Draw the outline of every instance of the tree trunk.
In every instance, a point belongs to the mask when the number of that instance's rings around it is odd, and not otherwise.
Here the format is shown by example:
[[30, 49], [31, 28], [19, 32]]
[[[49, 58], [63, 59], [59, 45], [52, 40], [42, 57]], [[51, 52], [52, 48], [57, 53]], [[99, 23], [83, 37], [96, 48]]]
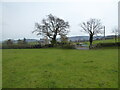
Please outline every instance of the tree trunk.
[[55, 46], [57, 42], [56, 40], [58, 28], [57, 28], [54, 33], [51, 43], [54, 47]]
[[117, 41], [117, 35], [115, 35], [115, 44]]
[[89, 43], [90, 41], [89, 49], [91, 49], [92, 48], [93, 36], [94, 35], [90, 34]]
[[56, 43], [56, 35], [54, 35], [52, 39], [51, 44], [54, 46]]

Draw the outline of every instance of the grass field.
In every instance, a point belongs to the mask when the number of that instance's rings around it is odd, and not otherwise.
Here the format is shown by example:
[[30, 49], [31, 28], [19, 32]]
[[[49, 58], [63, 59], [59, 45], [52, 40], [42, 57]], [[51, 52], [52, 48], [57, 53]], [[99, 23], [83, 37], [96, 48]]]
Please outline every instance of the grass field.
[[118, 86], [118, 54], [117, 49], [113, 49], [95, 50], [80, 50], [60, 49], [4, 49], [3, 52], [3, 83], [3, 88], [117, 88]]
[[2, 89], [2, 50], [0, 48], [0, 89]]
[[[115, 39], [107, 39], [105, 40], [95, 40], [94, 39], [93, 44], [104, 43], [115, 43]], [[88, 44], [89, 46], [89, 42], [87, 41], [88, 42], [83, 42], [84, 44]], [[117, 43], [119, 41], [117, 38]]]

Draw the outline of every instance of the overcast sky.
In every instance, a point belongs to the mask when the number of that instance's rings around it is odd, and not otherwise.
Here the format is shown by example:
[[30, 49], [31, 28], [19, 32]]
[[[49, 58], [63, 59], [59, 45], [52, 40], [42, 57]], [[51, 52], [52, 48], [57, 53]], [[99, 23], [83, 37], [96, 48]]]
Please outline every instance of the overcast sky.
[[[101, 21], [106, 27], [106, 34], [109, 35], [111, 34], [111, 29], [118, 25], [118, 1], [120, 0], [95, 0], [97, 1], [93, 0], [80, 0], [79, 2], [75, 0], [74, 1], [60, 2], [54, 2], [56, 1], [51, 2], [46, 0], [46, 2], [7, 2], [7, 1], [2, 3], [2, 6], [0, 3], [0, 7], [2, 7], [0, 10], [0, 14], [2, 14], [0, 17], [0, 20], [2, 17], [2, 22], [0, 22], [0, 25], [2, 25], [2, 38], [3, 40], [8, 39], [15, 39], [29, 38], [34, 39], [32, 38], [39, 39], [39, 36], [37, 36], [34, 34], [32, 34], [33, 29], [34, 31], [35, 22], [40, 22], [41, 24], [41, 21], [44, 17], [45, 19], [47, 15], [52, 14], [69, 22], [70, 26], [70, 30], [71, 32], [67, 35], [69, 36], [73, 36], [86, 35], [88, 34], [82, 33], [80, 32], [80, 28], [81, 29], [79, 25], [81, 22], [89, 20], [91, 18], [101, 19]], [[0, 39], [1, 41], [1, 37], [0, 36]], [[1, 12], [2, 10], [2, 13]], [[1, 35], [1, 32], [0, 34]]]

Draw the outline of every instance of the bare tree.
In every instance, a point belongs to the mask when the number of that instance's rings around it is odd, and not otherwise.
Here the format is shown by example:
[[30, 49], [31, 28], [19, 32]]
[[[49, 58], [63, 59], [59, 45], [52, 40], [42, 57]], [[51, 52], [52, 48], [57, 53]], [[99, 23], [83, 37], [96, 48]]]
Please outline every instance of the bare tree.
[[17, 40], [17, 44], [21, 45], [22, 43], [23, 45], [23, 41], [19, 39]]
[[27, 44], [26, 38], [23, 39], [23, 44]]
[[104, 27], [102, 25], [101, 21], [97, 19], [90, 19], [89, 21], [81, 23], [80, 25], [82, 29], [81, 31], [84, 32], [88, 33], [90, 37], [89, 38], [90, 45], [89, 48], [91, 48], [92, 47], [93, 37], [95, 35], [104, 33], [102, 31]]
[[118, 32], [118, 28], [116, 26], [114, 29], [113, 27], [112, 33], [114, 33], [115, 37], [115, 42], [117, 42]]
[[53, 14], [49, 14], [47, 19], [43, 19], [42, 22], [42, 24], [36, 23], [35, 24], [36, 29], [32, 32], [35, 33], [33, 32], [37, 32], [37, 35], [47, 36], [50, 40], [51, 38], [51, 42], [53, 45], [56, 44], [56, 39], [57, 35], [65, 35], [69, 32], [68, 28], [69, 30], [69, 23], [64, 21], [64, 20], [52, 15]]
[[60, 36], [61, 42], [67, 42], [68, 41], [68, 37], [66, 35], [62, 35]]
[[6, 41], [7, 45], [12, 45], [13, 43], [14, 42], [10, 39], [9, 39]]

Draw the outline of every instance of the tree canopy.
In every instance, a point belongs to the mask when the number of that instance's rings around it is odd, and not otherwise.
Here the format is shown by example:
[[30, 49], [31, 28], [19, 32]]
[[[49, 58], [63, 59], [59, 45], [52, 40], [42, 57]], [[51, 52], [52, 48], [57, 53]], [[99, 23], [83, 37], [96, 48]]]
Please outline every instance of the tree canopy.
[[82, 22], [80, 25], [82, 29], [81, 31], [84, 32], [88, 33], [90, 37], [89, 39], [90, 45], [90, 47], [92, 47], [93, 37], [95, 35], [104, 33], [103, 32], [104, 26], [102, 25], [101, 20], [97, 19], [90, 19], [90, 20], [86, 22]]
[[52, 15], [53, 14], [49, 14], [46, 19], [43, 19], [41, 24], [37, 23], [35, 23], [35, 30], [32, 32], [37, 32], [37, 35], [47, 36], [50, 40], [51, 38], [51, 43], [54, 44], [56, 43], [56, 39], [57, 35], [67, 35], [69, 31], [69, 23], [64, 21], [64, 20]]

